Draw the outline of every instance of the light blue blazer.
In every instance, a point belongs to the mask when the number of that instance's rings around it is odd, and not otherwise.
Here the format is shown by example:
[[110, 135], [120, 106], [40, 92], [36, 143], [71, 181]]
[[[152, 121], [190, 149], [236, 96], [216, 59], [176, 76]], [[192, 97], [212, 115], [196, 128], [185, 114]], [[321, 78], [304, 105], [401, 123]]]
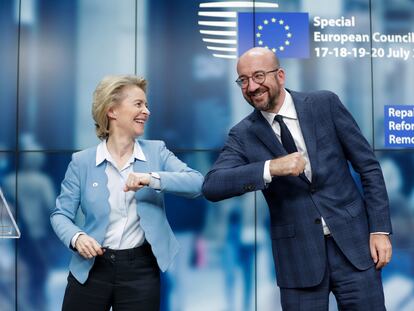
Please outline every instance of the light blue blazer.
[[[61, 192], [56, 201], [56, 206], [51, 215], [51, 224], [57, 235], [64, 244], [74, 252], [72, 257], [69, 268], [74, 277], [82, 284], [87, 280], [89, 272], [94, 263], [94, 259], [85, 259], [75, 250], [71, 246], [71, 239], [77, 232], [82, 231], [95, 239], [102, 245], [109, 221], [110, 206], [109, 201], [109, 192], [107, 187], [106, 160], [96, 166], [96, 154], [97, 146], [73, 154], [61, 186]], [[137, 212], [140, 217], [140, 224], [145, 233], [145, 238], [150, 244], [159, 266], [162, 271], [166, 271], [178, 251], [178, 243], [167, 220], [164, 205], [164, 192], [172, 193], [178, 195], [193, 198], [200, 195], [203, 177], [200, 173], [190, 168], [167, 149], [164, 142], [149, 140], [138, 140], [147, 161], [135, 160], [133, 168], [134, 172], [155, 172], [159, 174], [161, 179], [161, 189], [157, 190], [147, 187], [137, 191], [135, 195], [137, 202]], [[78, 225], [75, 219], [79, 207], [86, 218], [83, 225]]]

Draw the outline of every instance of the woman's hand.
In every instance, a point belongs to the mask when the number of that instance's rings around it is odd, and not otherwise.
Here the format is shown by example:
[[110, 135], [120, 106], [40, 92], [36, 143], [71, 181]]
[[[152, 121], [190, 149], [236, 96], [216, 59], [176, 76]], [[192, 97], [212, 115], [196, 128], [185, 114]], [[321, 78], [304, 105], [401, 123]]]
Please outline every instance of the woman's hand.
[[104, 252], [101, 246], [95, 239], [91, 237], [86, 234], [80, 234], [76, 240], [75, 247], [81, 256], [87, 259], [90, 259], [99, 255], [103, 255]]
[[133, 191], [137, 191], [144, 187], [149, 185], [151, 178], [150, 174], [146, 173], [130, 173], [128, 177], [124, 188], [124, 192]]

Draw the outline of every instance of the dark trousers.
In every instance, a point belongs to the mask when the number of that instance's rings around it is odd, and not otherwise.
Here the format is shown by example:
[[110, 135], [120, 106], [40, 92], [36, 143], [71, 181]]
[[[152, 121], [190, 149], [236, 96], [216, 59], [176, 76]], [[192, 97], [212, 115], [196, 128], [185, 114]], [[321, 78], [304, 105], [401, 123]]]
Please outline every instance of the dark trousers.
[[280, 288], [282, 306], [284, 311], [328, 311], [329, 299], [330, 292], [333, 292], [338, 304], [338, 309], [342, 311], [385, 311], [384, 298], [381, 276], [381, 271], [375, 269], [375, 266], [363, 271], [358, 270], [350, 263], [336, 244], [333, 238], [326, 238], [326, 244], [327, 262], [325, 275], [321, 283], [315, 287], [294, 289]]
[[151, 251], [150, 245], [146, 243], [142, 246], [137, 248], [124, 250], [113, 250], [107, 249], [103, 256], [98, 256], [86, 282], [81, 285], [69, 272], [67, 287], [65, 293], [62, 310], [65, 311], [104, 311], [109, 310], [111, 306], [113, 311], [159, 311], [160, 303], [160, 271], [155, 258]]

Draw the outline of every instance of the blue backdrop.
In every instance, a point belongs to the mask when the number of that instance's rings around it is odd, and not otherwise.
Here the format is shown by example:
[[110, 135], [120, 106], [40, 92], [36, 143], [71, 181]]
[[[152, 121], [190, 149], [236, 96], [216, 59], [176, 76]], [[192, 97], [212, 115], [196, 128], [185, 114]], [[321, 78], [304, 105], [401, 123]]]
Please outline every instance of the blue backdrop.
[[[214, 162], [230, 128], [250, 111], [234, 81], [237, 77], [235, 69], [237, 44], [231, 41], [227, 44], [202, 41], [215, 36], [202, 34], [200, 30], [221, 31], [237, 31], [238, 27], [257, 27], [263, 16], [272, 18], [271, 12], [299, 13], [307, 13], [308, 24], [300, 24], [309, 34], [301, 33], [301, 40], [308, 39], [308, 52], [280, 59], [287, 73], [287, 87], [296, 90], [328, 89], [337, 93], [356, 119], [366, 137], [372, 145], [382, 165], [390, 197], [394, 233], [392, 237], [394, 249], [393, 261], [383, 270], [384, 283], [388, 311], [414, 310], [414, 179], [412, 175], [414, 160], [412, 148], [384, 148], [384, 105], [413, 105], [414, 61], [394, 58], [347, 55], [341, 57], [339, 48], [355, 49], [388, 48], [388, 43], [364, 42], [342, 44], [314, 42], [313, 32], [319, 31], [325, 34], [376, 33], [405, 33], [414, 31], [414, 2], [410, 0], [393, 1], [345, 0], [279, 0], [279, 8], [214, 9], [221, 12], [236, 12], [243, 15], [243, 25], [202, 27], [198, 21], [218, 20], [211, 17], [200, 16], [198, 12], [210, 10], [200, 6], [203, 1], [175, 0], [1, 0], [0, 7], [0, 182], [22, 233], [19, 240], [0, 239], [0, 310], [60, 310], [66, 282], [69, 252], [57, 239], [51, 229], [48, 218], [72, 153], [97, 143], [90, 111], [93, 90], [104, 74], [140, 74], [149, 80], [148, 97], [151, 114], [145, 136], [150, 139], [161, 139], [183, 160], [205, 174]], [[163, 276], [163, 310], [220, 311], [281, 310], [275, 278], [268, 232], [268, 210], [261, 193], [250, 194], [218, 203], [211, 203], [202, 198], [193, 201], [167, 196], [167, 213], [182, 248], [172, 269]], [[322, 30], [312, 22], [315, 15], [326, 18], [355, 17], [356, 24], [353, 28], [328, 27]], [[331, 49], [331, 53], [322, 58], [316, 51], [322, 47]], [[251, 44], [260, 44], [254, 36], [256, 29], [250, 29]], [[237, 18], [237, 14], [220, 19], [231, 23]], [[395, 48], [408, 46], [412, 51], [413, 45], [396, 44]], [[230, 40], [237, 40], [237, 35], [232, 34]], [[226, 55], [230, 57], [216, 57], [212, 54]], [[337, 310], [333, 301], [331, 310]]]

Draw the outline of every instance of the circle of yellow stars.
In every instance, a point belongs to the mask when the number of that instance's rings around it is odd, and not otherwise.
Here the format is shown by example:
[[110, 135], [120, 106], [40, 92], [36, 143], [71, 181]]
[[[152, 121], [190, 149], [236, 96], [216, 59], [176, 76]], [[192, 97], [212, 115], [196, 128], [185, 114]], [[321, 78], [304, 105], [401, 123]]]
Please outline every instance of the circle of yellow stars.
[[[258, 45], [272, 50], [274, 52], [278, 51], [282, 52], [286, 49], [284, 48], [290, 45], [290, 39], [292, 38], [292, 34], [290, 31], [290, 26], [286, 24], [284, 20], [282, 19], [278, 20], [274, 17], [270, 19], [271, 20], [265, 19], [263, 20], [263, 24], [264, 25], [260, 24], [257, 26], [258, 32], [256, 33], [256, 37], [258, 40]], [[268, 45], [264, 45], [264, 43], [262, 39], [262, 32], [261, 32], [264, 28], [264, 27], [270, 25], [268, 24], [273, 24], [278, 25], [284, 29], [286, 33], [286, 39], [283, 44], [284, 45], [268, 47]]]

